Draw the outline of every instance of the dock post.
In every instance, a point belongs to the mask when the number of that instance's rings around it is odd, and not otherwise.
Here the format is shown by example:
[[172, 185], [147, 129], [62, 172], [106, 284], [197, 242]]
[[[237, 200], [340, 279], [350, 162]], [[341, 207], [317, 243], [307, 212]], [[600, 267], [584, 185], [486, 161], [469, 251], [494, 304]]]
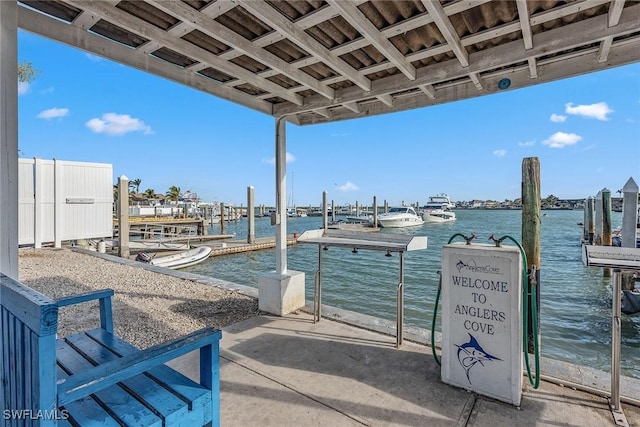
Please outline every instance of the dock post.
[[639, 186], [631, 177], [623, 187], [623, 216], [621, 234], [622, 242], [621, 246], [624, 247], [635, 248], [637, 244], [636, 239], [636, 232], [638, 221], [638, 198]]
[[129, 202], [128, 198], [129, 192], [128, 178], [124, 175], [121, 175], [118, 180], [118, 207], [117, 211], [118, 219], [118, 256], [125, 258], [129, 258], [130, 254], [129, 243], [129, 212], [128, 208]]
[[322, 195], [322, 201], [323, 207], [322, 205], [323, 213], [323, 229], [327, 230], [328, 226], [328, 205], [327, 203], [328, 195], [327, 191], [324, 191]]
[[247, 228], [248, 232], [247, 241], [250, 245], [251, 244], [255, 243], [255, 222], [254, 199], [254, 187], [250, 185], [247, 189], [247, 200], [248, 204], [247, 209], [247, 216], [248, 224]]
[[[602, 229], [601, 246], [612, 246], [611, 221], [611, 192], [608, 188], [601, 189], [602, 207]], [[603, 277], [611, 277], [611, 268], [603, 268]]]
[[331, 202], [331, 207], [332, 215], [331, 213], [332, 218], [332, 222], [335, 222], [336, 220], [336, 209], [335, 204], [333, 199]]
[[359, 203], [357, 200], [355, 204], [356, 206], [356, 216], [359, 216], [360, 214], [360, 208]]
[[595, 198], [591, 195], [587, 200], [587, 207], [586, 205], [587, 215], [585, 226], [587, 227], [588, 239], [589, 244], [594, 244], [595, 240]]
[[378, 211], [377, 202], [377, 197], [375, 196], [373, 196], [373, 227], [376, 228], [378, 227], [377, 222]]
[[220, 205], [220, 233], [222, 236], [225, 232], [225, 208], [224, 203], [221, 202]]
[[603, 213], [602, 204], [602, 191], [599, 191], [595, 198], [595, 230], [594, 245], [602, 245], [602, 211]]
[[384, 213], [387, 213], [389, 209], [388, 201], [385, 198], [384, 203]]
[[[526, 266], [529, 276], [529, 283], [523, 284], [523, 286], [527, 286], [527, 294], [531, 295], [534, 286], [536, 289], [536, 300], [537, 310], [536, 315], [539, 320], [540, 308], [540, 267], [541, 211], [540, 174], [540, 163], [537, 157], [523, 158], [522, 169], [522, 202], [523, 206], [522, 215], [522, 245], [526, 255], [528, 265]], [[527, 320], [529, 334], [527, 346], [530, 353], [533, 353], [533, 348], [534, 340], [536, 340], [539, 348], [539, 337], [534, 337], [532, 333], [532, 309], [531, 300], [527, 301], [529, 316]]]

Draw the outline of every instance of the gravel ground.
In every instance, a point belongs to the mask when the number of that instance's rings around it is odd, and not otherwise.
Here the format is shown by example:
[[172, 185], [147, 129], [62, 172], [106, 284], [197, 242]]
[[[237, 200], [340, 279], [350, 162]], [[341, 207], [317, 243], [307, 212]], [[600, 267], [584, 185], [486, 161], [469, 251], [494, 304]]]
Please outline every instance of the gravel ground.
[[[115, 292], [113, 299], [113, 315], [116, 334], [142, 349], [184, 335], [207, 326], [222, 327], [259, 314], [257, 299], [235, 292], [108, 261], [62, 248], [64, 249], [20, 249], [19, 254], [19, 281], [53, 299], [111, 287]], [[99, 312], [97, 303], [92, 302], [60, 309], [58, 335], [62, 337], [99, 326]]]

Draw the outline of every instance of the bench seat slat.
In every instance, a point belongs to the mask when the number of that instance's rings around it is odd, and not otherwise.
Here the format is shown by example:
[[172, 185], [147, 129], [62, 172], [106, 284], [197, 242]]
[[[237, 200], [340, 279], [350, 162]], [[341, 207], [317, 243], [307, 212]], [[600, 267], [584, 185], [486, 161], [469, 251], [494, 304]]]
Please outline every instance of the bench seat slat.
[[[120, 382], [119, 384], [149, 407], [164, 420], [165, 424], [173, 425], [179, 422], [179, 420], [188, 416], [188, 409], [186, 403], [155, 382], [144, 374], [140, 374]], [[66, 338], [66, 341], [79, 351], [94, 364], [101, 364], [120, 358], [104, 346], [98, 343], [83, 333], [81, 333]]]
[[[73, 402], [67, 404], [63, 407], [68, 413], [70, 418], [78, 425], [82, 426], [99, 425], [103, 427], [118, 427], [121, 425], [97, 403], [89, 397], [85, 397]], [[60, 379], [68, 377], [68, 374], [57, 365], [57, 378]]]
[[[116, 417], [126, 425], [149, 426], [154, 426], [161, 427], [162, 425], [160, 418], [139, 402], [119, 386], [114, 385], [97, 392], [91, 396], [93, 396]], [[57, 360], [63, 369], [73, 374], [92, 367], [93, 365], [76, 352], [71, 346], [62, 340], [58, 340], [57, 345]]]
[[[159, 365], [145, 372], [157, 381], [162, 383], [180, 396], [184, 401], [189, 402], [190, 406], [201, 404], [203, 400], [207, 401], [209, 398], [209, 390], [185, 376], [165, 365]], [[99, 328], [87, 331], [87, 335], [106, 346], [116, 353], [123, 356], [140, 351], [137, 347]]]

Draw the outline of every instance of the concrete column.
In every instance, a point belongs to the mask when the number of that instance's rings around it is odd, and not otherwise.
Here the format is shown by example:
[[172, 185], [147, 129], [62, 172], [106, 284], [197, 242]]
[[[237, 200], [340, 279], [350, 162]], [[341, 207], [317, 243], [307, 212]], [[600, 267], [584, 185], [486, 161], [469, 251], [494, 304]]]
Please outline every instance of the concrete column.
[[259, 302], [259, 309], [272, 314], [283, 316], [304, 307], [305, 303], [305, 273], [287, 269], [287, 230], [286, 197], [286, 122], [283, 116], [276, 120], [276, 139], [275, 143], [276, 161], [276, 212], [272, 222], [275, 226], [276, 260], [276, 270], [272, 272], [261, 275], [258, 280]]
[[635, 248], [636, 246], [636, 230], [638, 222], [638, 198], [639, 186], [632, 178], [629, 179], [623, 188], [623, 218], [621, 234], [622, 232], [622, 247]]
[[14, 279], [18, 279], [18, 128], [17, 59], [17, 1], [0, 1], [0, 67], [0, 213], [0, 272]]
[[118, 178], [118, 207], [117, 211], [118, 219], [118, 255], [123, 258], [129, 258], [130, 254], [129, 243], [129, 202], [128, 198], [129, 180], [124, 174]]
[[247, 188], [247, 200], [248, 204], [247, 209], [247, 228], [248, 232], [247, 241], [250, 245], [251, 244], [255, 243], [255, 222], [254, 189], [253, 185]]

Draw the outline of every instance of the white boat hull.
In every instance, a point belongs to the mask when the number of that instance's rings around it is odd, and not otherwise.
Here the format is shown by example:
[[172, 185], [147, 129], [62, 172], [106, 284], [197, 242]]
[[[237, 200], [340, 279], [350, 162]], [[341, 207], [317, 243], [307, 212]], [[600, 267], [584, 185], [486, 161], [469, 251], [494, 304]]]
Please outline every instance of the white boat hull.
[[454, 212], [422, 212], [421, 215], [424, 221], [428, 223], [438, 223], [451, 222], [456, 220], [456, 216]]
[[410, 207], [403, 207], [401, 208], [393, 208], [387, 213], [382, 214], [378, 216], [378, 224], [384, 228], [401, 228], [419, 226], [424, 224], [423, 219], [418, 215], [416, 213], [414, 209]]
[[152, 258], [150, 262], [151, 265], [173, 269], [183, 268], [197, 264], [205, 260], [210, 256], [212, 249], [207, 246], [201, 246], [196, 248], [173, 255]]

